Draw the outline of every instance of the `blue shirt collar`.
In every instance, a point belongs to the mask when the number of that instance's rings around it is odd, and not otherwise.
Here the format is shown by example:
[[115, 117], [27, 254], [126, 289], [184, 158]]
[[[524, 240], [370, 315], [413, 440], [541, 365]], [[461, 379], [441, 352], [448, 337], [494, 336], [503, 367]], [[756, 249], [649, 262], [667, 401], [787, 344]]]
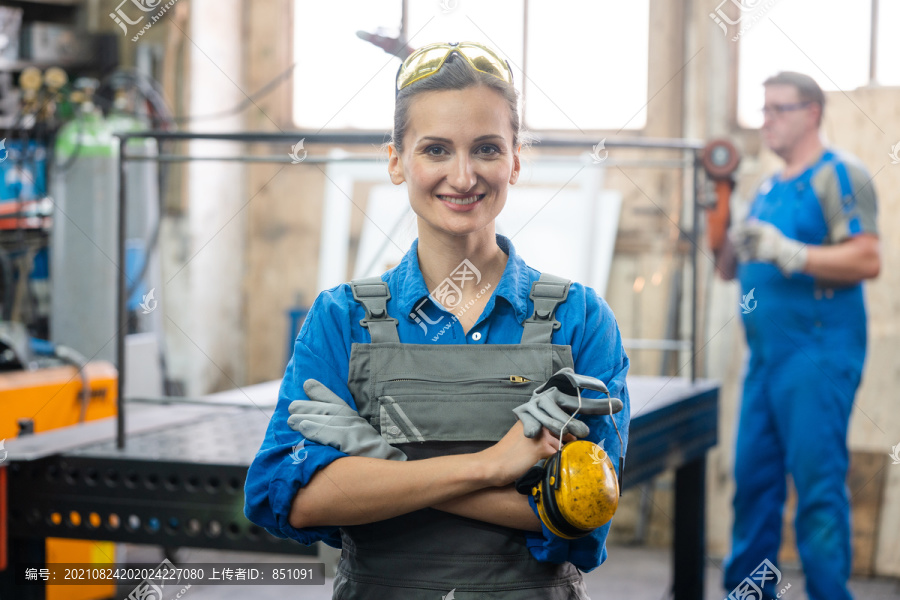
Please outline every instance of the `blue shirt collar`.
[[[495, 234], [497, 245], [509, 256], [502, 276], [486, 308], [492, 310], [496, 298], [503, 298], [512, 306], [520, 324], [526, 319], [527, 301], [532, 282], [536, 277], [532, 276], [529, 268], [517, 254], [510, 240], [503, 235]], [[418, 238], [413, 241], [410, 249], [394, 270], [394, 277], [387, 279], [392, 297], [397, 298], [399, 306], [408, 320], [421, 300], [429, 295], [419, 265], [417, 252]]]

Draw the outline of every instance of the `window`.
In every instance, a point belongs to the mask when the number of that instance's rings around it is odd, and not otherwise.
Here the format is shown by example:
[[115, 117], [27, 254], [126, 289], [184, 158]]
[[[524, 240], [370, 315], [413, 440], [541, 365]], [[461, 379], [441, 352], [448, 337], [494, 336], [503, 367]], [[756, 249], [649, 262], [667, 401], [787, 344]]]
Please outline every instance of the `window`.
[[[517, 89], [523, 93], [525, 124], [529, 129], [587, 130], [594, 129], [640, 129], [646, 121], [649, 19], [649, 0], [601, 4], [587, 0], [558, 0], [552, 2], [529, 2], [526, 58], [525, 1], [486, 0], [479, 2], [407, 0], [408, 44], [414, 48], [436, 41], [482, 41], [510, 60]], [[392, 128], [394, 78], [400, 62], [355, 34], [358, 30], [396, 37], [401, 19], [401, 0], [378, 2], [351, 0], [338, 3], [318, 3], [296, 0], [294, 17], [294, 122], [299, 129], [358, 129], [386, 131]], [[528, 72], [528, 78], [523, 77], [523, 64]]]
[[895, 32], [897, 24], [900, 24], [900, 0], [879, 0], [878, 12], [876, 58], [876, 81], [879, 85], [892, 86], [900, 86], [900, 61], [896, 60]]
[[527, 69], [529, 77], [525, 84], [525, 118], [527, 127], [534, 129], [586, 130], [593, 129], [640, 129], [646, 124], [646, 114], [649, 55], [649, 2], [645, 0], [630, 0], [626, 2], [601, 2], [581, 0], [530, 1], [529, 8]]
[[335, 129], [363, 129], [385, 131], [391, 130], [394, 98], [393, 88], [399, 61], [370, 43], [357, 37], [356, 31], [376, 32], [379, 27], [394, 26], [395, 30], [385, 30], [383, 34], [396, 38], [401, 20], [401, 2], [373, 2], [365, 0], [346, 0], [339, 2], [314, 2], [299, 0], [294, 2], [294, 59], [297, 64], [293, 76], [293, 113], [296, 126], [304, 130]]
[[[778, 72], [787, 70], [803, 72], [813, 77], [825, 91], [850, 90], [869, 84], [871, 33], [871, 4], [868, 0], [849, 3], [842, 0], [794, 0], [774, 3], [740, 38], [738, 97], [738, 123], [744, 127], [756, 128], [762, 126], [763, 80]], [[900, 0], [881, 0], [879, 8], [876, 81], [882, 85], [900, 85], [900, 63], [893, 59], [889, 47], [893, 41], [887, 24], [900, 22]], [[767, 3], [760, 10], [771, 4]]]

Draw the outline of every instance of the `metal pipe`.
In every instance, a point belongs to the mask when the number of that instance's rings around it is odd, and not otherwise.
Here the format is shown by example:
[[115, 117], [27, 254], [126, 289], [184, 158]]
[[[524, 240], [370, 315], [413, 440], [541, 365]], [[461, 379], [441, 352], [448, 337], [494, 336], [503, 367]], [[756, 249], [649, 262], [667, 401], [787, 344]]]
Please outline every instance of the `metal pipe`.
[[[390, 139], [390, 133], [346, 132], [319, 133], [299, 131], [274, 133], [264, 132], [202, 133], [180, 131], [157, 131], [150, 130], [139, 132], [126, 132], [119, 134], [123, 139], [136, 138], [145, 138], [187, 140], [213, 140], [270, 143], [281, 142], [295, 143], [301, 139], [305, 139], [305, 144], [373, 144], [379, 146]], [[705, 144], [701, 141], [676, 138], [612, 138], [606, 140], [605, 147], [686, 150], [701, 150]], [[557, 136], [536, 139], [535, 143], [541, 147], [583, 147], [589, 150], [596, 142], [592, 137], [589, 141], [583, 137]]]
[[672, 350], [678, 351], [683, 350], [690, 350], [692, 345], [691, 341], [672, 339], [651, 339], [623, 338], [622, 341], [623, 346], [629, 349], [642, 350], [663, 350], [667, 351]]
[[871, 0], [870, 40], [870, 52], [869, 85], [877, 84], [877, 56], [878, 34], [878, 22], [879, 4], [880, 0]]
[[125, 381], [125, 337], [127, 324], [126, 287], [126, 274], [125, 270], [126, 260], [126, 172], [125, 165], [127, 137], [120, 135], [119, 144], [119, 151], [117, 159], [119, 175], [118, 180], [118, 229], [117, 233], [118, 251], [117, 298], [116, 358], [117, 378], [117, 428], [116, 445], [118, 449], [123, 449], [125, 445], [125, 403], [124, 399]]
[[[276, 155], [262, 156], [203, 156], [181, 155], [161, 155], [157, 157], [129, 157], [127, 160], [140, 161], [178, 162], [201, 161], [231, 162], [248, 163], [279, 163], [290, 164], [294, 162], [291, 158]], [[326, 157], [307, 157], [301, 163], [320, 164], [336, 162], [373, 162], [380, 160], [387, 164], [387, 158], [383, 156], [362, 156], [335, 159]]]
[[698, 318], [698, 299], [699, 279], [697, 274], [698, 256], [700, 213], [698, 202], [698, 192], [700, 184], [700, 156], [698, 152], [695, 156], [692, 174], [693, 178], [693, 200], [691, 204], [692, 220], [691, 236], [692, 240], [691, 253], [691, 282], [692, 286], [691, 301], [691, 383], [695, 382], [697, 378]]
[[216, 140], [265, 143], [286, 142], [293, 144], [303, 138], [307, 144], [373, 144], [380, 145], [390, 139], [388, 133], [345, 132], [321, 133], [299, 131], [295, 132], [233, 132], [229, 133], [148, 130], [137, 132], [124, 132], [117, 135], [123, 138], [147, 138], [177, 140]]
[[[604, 145], [605, 148], [634, 148], [680, 150], [702, 150], [706, 144], [702, 141], [672, 138], [607, 138]], [[536, 138], [535, 143], [541, 147], [578, 147], [583, 146], [592, 148], [596, 141], [587, 141], [582, 137], [561, 137]]]
[[[528, 50], [529, 10], [530, 0], [524, 0], [523, 5], [523, 24], [522, 29], [523, 33], [522, 46], [522, 63], [521, 67], [522, 77], [520, 92], [524, 95], [527, 78]], [[527, 118], [528, 104], [523, 102], [521, 105], [521, 123], [527, 125]]]
[[130, 397], [126, 400], [130, 403], [136, 403], [160, 405], [190, 405], [213, 406], [226, 406], [252, 408], [275, 407], [278, 401], [266, 402], [255, 402], [251, 400], [202, 398], [195, 398], [176, 396], [164, 396], [160, 397], [144, 396], [139, 397]]
[[401, 15], [400, 30], [398, 38], [399, 43], [399, 47], [408, 46], [408, 30], [409, 26], [408, 19], [408, 0], [401, 0]]
[[[166, 155], [161, 155], [157, 157], [145, 156], [138, 156], [126, 157], [130, 161], [188, 162], [193, 161], [211, 161], [257, 163], [293, 163], [292, 158], [275, 155], [254, 157], [248, 156], [218, 156]], [[614, 159], [608, 159], [600, 164], [586, 163], [585, 166], [604, 168], [618, 166], [634, 168], [688, 168], [692, 162], [683, 160], [646, 160], [618, 161]], [[317, 157], [307, 157], [301, 162], [311, 164], [322, 164], [346, 162], [376, 162], [381, 161], [387, 164], [387, 158], [382, 155], [352, 155], [347, 157], [333, 158], [325, 156]], [[576, 156], [568, 156], [549, 155], [528, 158], [528, 162], [553, 163], [571, 163]], [[0, 215], [0, 220], [7, 217]]]

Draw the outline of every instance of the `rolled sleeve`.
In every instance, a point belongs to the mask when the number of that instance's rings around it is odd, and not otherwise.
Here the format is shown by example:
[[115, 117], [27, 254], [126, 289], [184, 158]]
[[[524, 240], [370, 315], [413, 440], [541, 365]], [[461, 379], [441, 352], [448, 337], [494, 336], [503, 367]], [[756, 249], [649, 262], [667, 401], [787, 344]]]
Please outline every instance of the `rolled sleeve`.
[[323, 292], [313, 305], [294, 345], [294, 351], [281, 384], [277, 406], [268, 426], [264, 440], [249, 468], [246, 479], [244, 514], [252, 522], [279, 537], [293, 539], [307, 546], [320, 540], [334, 547], [341, 547], [339, 528], [334, 526], [297, 529], [290, 524], [289, 517], [294, 497], [316, 472], [337, 459], [348, 455], [338, 450], [308, 440], [288, 426], [289, 404], [295, 400], [309, 400], [302, 388], [304, 381], [311, 378], [317, 379], [344, 399], [351, 406], [355, 406], [344, 376], [337, 374], [346, 371], [347, 358], [336, 354], [336, 345], [327, 342], [342, 333], [341, 320], [336, 305], [330, 306]]
[[859, 160], [843, 152], [834, 162], [819, 170], [812, 178], [812, 188], [820, 204], [827, 231], [823, 243], [837, 244], [857, 235], [864, 234], [878, 235], [877, 220], [877, 201], [873, 179]]
[[[584, 293], [584, 315], [569, 314], [568, 319], [583, 317], [580, 325], [574, 329], [572, 343], [575, 372], [595, 377], [606, 383], [612, 397], [622, 399], [624, 409], [612, 416], [588, 415], [580, 417], [591, 429], [586, 439], [605, 447], [621, 482], [621, 473], [618, 473], [619, 459], [627, 448], [631, 406], [625, 380], [629, 365], [615, 318], [608, 304], [590, 288], [572, 285], [569, 302], [573, 293]], [[540, 561], [557, 563], [570, 562], [584, 572], [591, 571], [604, 562], [607, 555], [605, 544], [611, 521], [586, 536], [572, 541], [556, 536], [542, 524], [543, 532], [526, 532], [526, 543], [533, 556]], [[603, 394], [590, 390], [582, 393], [583, 398], [606, 398]], [[529, 496], [529, 503], [537, 515], [537, 509], [533, 498]], [[613, 421], [614, 418], [622, 439], [621, 445]]]

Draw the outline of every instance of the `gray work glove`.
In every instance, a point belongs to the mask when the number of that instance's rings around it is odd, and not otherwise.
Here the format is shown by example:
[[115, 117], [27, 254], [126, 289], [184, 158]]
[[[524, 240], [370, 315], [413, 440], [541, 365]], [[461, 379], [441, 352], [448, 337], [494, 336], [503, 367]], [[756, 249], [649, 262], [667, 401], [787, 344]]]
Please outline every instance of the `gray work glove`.
[[[568, 418], [579, 408], [576, 388], [595, 390], [608, 394], [608, 389], [602, 381], [593, 377], [576, 374], [570, 367], [564, 367], [533, 392], [531, 399], [513, 410], [523, 423], [525, 437], [533, 438], [540, 434], [541, 427], [545, 427], [558, 437]], [[614, 398], [595, 399], [582, 397], [580, 414], [609, 415], [621, 411], [624, 405], [620, 399]], [[586, 424], [576, 418], [571, 420], [566, 428], [566, 433], [570, 433], [579, 439], [587, 436], [591, 430]]]
[[362, 417], [326, 386], [314, 379], [307, 379], [302, 387], [310, 400], [294, 400], [289, 407], [288, 425], [307, 439], [323, 445], [327, 445], [353, 456], [363, 456], [382, 459], [405, 461], [407, 457], [403, 452], [389, 444], [366, 419]]
[[733, 228], [729, 235], [734, 246], [739, 260], [743, 262], [766, 262], [775, 264], [786, 276], [802, 271], [807, 259], [807, 248], [805, 244], [787, 237], [775, 226], [769, 223], [754, 219]]

